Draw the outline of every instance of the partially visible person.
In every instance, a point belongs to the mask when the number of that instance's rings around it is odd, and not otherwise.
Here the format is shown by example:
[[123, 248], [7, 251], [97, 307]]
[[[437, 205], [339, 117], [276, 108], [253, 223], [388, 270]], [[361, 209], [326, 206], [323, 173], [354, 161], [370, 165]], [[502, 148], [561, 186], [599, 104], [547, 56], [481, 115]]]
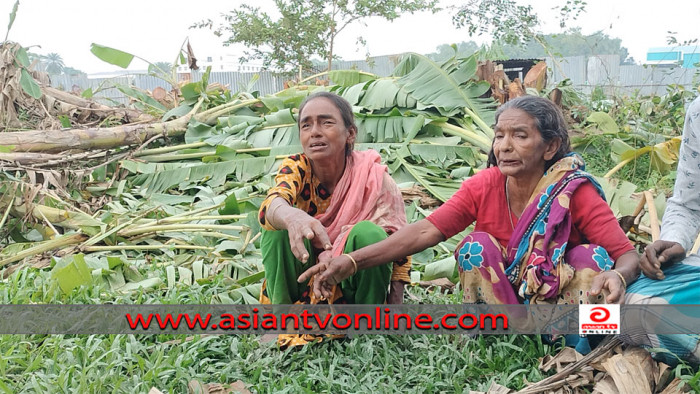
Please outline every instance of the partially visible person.
[[[404, 205], [400, 192], [376, 151], [353, 151], [357, 131], [351, 106], [344, 98], [329, 92], [320, 92], [308, 96], [299, 107], [298, 124], [303, 153], [288, 157], [280, 164], [275, 186], [271, 188], [260, 208], [259, 219], [263, 229], [261, 246], [266, 277], [260, 302], [274, 304], [315, 303], [320, 301], [308, 293], [308, 280], [298, 284], [297, 277], [308, 267], [334, 258], [344, 259], [353, 264], [347, 253], [383, 239], [406, 224]], [[403, 284], [409, 281], [410, 261], [402, 256], [393, 263], [376, 265], [370, 269], [354, 272], [346, 277], [328, 298], [332, 302], [342, 303], [381, 304], [387, 301], [400, 304], [403, 297]]]
[[[619, 303], [623, 300], [626, 284], [634, 281], [639, 273], [639, 257], [602, 196], [602, 190], [593, 177], [583, 171], [583, 161], [571, 152], [566, 124], [559, 109], [547, 99], [532, 96], [523, 96], [507, 102], [496, 111], [495, 136], [486, 169], [467, 179], [457, 193], [427, 218], [407, 226], [382, 241], [351, 253], [361, 271], [425, 249], [453, 236], [476, 221], [474, 231], [465, 238], [455, 251], [465, 303], [517, 304], [522, 303], [543, 304]], [[347, 259], [337, 258], [325, 264], [314, 266], [299, 278], [305, 280], [318, 273], [314, 289], [319, 294], [328, 295], [331, 287], [347, 278], [355, 270]], [[585, 343], [580, 350], [587, 351]]]
[[[700, 96], [692, 102], [687, 110], [679, 155], [676, 179], [673, 195], [668, 201], [662, 224], [660, 239], [647, 246], [641, 259], [641, 265], [644, 275], [627, 290], [626, 303], [633, 305], [700, 304], [700, 257], [697, 253], [688, 255], [700, 230]], [[700, 335], [656, 335], [653, 329], [659, 324], [667, 324], [649, 316], [641, 315], [638, 328], [644, 331], [622, 337], [626, 342], [651, 348], [664, 349], [671, 353], [658, 352], [656, 357], [670, 364], [675, 364], [681, 359], [700, 364]], [[700, 316], [688, 316], [697, 320]]]

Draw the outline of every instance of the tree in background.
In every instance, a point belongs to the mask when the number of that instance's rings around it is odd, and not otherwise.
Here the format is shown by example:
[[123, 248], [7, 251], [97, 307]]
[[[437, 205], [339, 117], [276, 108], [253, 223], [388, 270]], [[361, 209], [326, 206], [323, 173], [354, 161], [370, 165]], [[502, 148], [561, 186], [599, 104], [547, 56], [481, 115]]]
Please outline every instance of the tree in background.
[[[612, 55], [619, 54], [621, 63], [627, 60], [629, 53], [628, 49], [621, 45], [621, 39], [617, 38], [613, 38], [602, 32], [598, 32], [588, 35], [583, 35], [580, 28], [573, 28], [565, 33], [559, 34], [551, 34], [543, 35], [541, 38], [551, 50], [554, 54], [565, 57], [573, 56]], [[541, 58], [548, 55], [544, 47], [534, 40], [530, 40], [523, 45], [507, 45], [503, 47], [504, 52], [508, 58]]]
[[445, 61], [456, 55], [458, 56], [468, 56], [478, 51], [480, 46], [473, 41], [466, 42], [461, 42], [457, 44], [444, 44], [440, 45], [436, 48], [436, 52], [425, 55], [436, 62]]
[[65, 74], [66, 75], [86, 75], [86, 73], [78, 69], [71, 67], [65, 65], [61, 56], [56, 53], [50, 53], [47, 55], [42, 55], [31, 52], [27, 52], [28, 58], [31, 64], [33, 64], [33, 69], [55, 75]]
[[65, 66], [62, 71], [63, 74], [71, 76], [86, 76], [88, 75], [84, 72], [80, 70], [71, 67]]
[[[275, 19], [257, 7], [243, 5], [238, 9], [222, 15], [227, 23], [215, 29], [216, 35], [230, 34], [224, 44], [242, 43], [248, 48], [241, 60], [261, 59], [266, 67], [274, 67], [281, 70], [295, 69], [299, 67], [310, 68], [312, 64], [311, 57], [315, 55], [327, 60], [329, 70], [335, 57], [334, 44], [337, 37], [347, 26], [370, 17], [380, 17], [390, 22], [405, 13], [414, 13], [420, 11], [439, 11], [436, 0], [274, 0], [277, 10], [281, 16]], [[211, 19], [194, 25], [193, 27], [214, 27]], [[358, 43], [364, 43], [363, 37], [358, 37]]]
[[[513, 0], [470, 0], [465, 4], [459, 7], [457, 12], [453, 17], [454, 26], [467, 28], [469, 36], [488, 34], [495, 40], [507, 45], [526, 47], [532, 41], [541, 46], [548, 55], [554, 57], [540, 30], [540, 20], [530, 5], [525, 6], [519, 5]], [[560, 15], [560, 27], [564, 28], [570, 19], [575, 20], [581, 13], [585, 12], [586, 2], [582, 0], [567, 0], [565, 4], [558, 8]]]
[[161, 62], [156, 62], [155, 61], [154, 66], [167, 73], [170, 72], [173, 66], [172, 65], [170, 62], [160, 61]]
[[42, 57], [42, 61], [45, 65], [47, 73], [51, 74], [58, 75], [62, 73], [65, 66], [62, 58], [59, 54], [55, 53], [50, 53]]
[[[612, 55], [619, 55], [621, 64], [634, 64], [634, 59], [630, 57], [628, 49], [622, 46], [620, 38], [613, 38], [602, 32], [598, 32], [588, 35], [583, 35], [580, 28], [573, 28], [564, 33], [543, 35], [542, 39], [550, 50], [555, 55], [564, 57], [575, 56]], [[492, 47], [497, 46], [502, 53], [501, 57], [506, 59], [529, 58], [543, 58], [549, 55], [544, 47], [534, 40], [530, 40], [521, 45], [501, 45], [497, 42], [492, 43]], [[451, 45], [447, 44], [438, 45], [435, 52], [425, 55], [438, 62], [446, 60], [453, 56], [464, 57], [483, 49], [472, 40]], [[498, 60], [498, 56], [490, 56], [489, 60]]]

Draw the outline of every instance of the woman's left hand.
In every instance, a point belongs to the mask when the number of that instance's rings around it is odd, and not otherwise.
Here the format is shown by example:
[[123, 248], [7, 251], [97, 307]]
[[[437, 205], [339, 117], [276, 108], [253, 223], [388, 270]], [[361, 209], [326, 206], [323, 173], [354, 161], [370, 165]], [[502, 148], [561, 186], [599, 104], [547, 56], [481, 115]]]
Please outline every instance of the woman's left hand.
[[308, 280], [314, 275], [316, 275], [314, 282], [313, 290], [316, 296], [328, 298], [332, 297], [332, 291], [333, 287], [352, 275], [354, 270], [354, 265], [348, 256], [341, 255], [326, 262], [320, 262], [310, 268], [299, 276], [298, 282], [302, 283]]
[[610, 271], [605, 271], [600, 273], [594, 278], [590, 291], [592, 295], [596, 296], [601, 293], [602, 290], [606, 290], [609, 294], [606, 298], [606, 303], [613, 304], [620, 304], [624, 302], [624, 297], [626, 290], [622, 281], [617, 273]]

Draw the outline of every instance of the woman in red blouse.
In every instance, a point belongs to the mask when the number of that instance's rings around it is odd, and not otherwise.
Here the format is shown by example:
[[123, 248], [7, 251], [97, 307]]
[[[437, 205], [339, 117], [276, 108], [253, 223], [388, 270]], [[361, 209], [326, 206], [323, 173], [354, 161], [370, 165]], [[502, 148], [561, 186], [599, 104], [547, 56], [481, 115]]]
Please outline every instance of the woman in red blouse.
[[[488, 168], [466, 180], [456, 194], [427, 218], [407, 226], [380, 242], [350, 253], [360, 271], [423, 250], [457, 234], [475, 222], [475, 230], [465, 238], [455, 251], [465, 303], [533, 304], [618, 303], [624, 299], [625, 287], [639, 276], [639, 258], [604, 199], [602, 191], [593, 177], [583, 171], [584, 165], [581, 159], [571, 152], [566, 125], [560, 110], [548, 100], [533, 96], [523, 96], [510, 101], [500, 107], [496, 114], [495, 136], [489, 156]], [[330, 287], [346, 278], [354, 269], [348, 258], [337, 258], [305, 271], [300, 281], [318, 272], [313, 290], [318, 294], [327, 295]]]

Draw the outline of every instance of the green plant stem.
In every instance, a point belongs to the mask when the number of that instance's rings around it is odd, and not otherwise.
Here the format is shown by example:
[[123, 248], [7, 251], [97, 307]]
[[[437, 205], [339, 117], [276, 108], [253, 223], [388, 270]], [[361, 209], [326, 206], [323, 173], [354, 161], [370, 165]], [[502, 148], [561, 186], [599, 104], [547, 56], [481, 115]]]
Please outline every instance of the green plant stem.
[[197, 210], [189, 211], [170, 216], [169, 219], [184, 217], [193, 216], [206, 212], [210, 212], [221, 207], [225, 205], [225, 201], [220, 203], [212, 206], [200, 208], [196, 209]]
[[261, 99], [254, 99], [252, 100], [247, 100], [240, 102], [227, 103], [210, 109], [202, 112], [196, 115], [195, 119], [203, 123], [214, 125], [218, 117], [229, 113], [241, 108], [246, 107], [253, 104], [261, 102]]
[[194, 159], [198, 159], [216, 154], [215, 150], [183, 154], [168, 154], [145, 156], [141, 156], [140, 159], [150, 162], [161, 162], [174, 161]]
[[470, 117], [474, 122], [476, 124], [484, 131], [487, 136], [488, 137], [493, 138], [495, 134], [494, 133], [493, 129], [488, 125], [477, 115], [470, 109], [464, 106], [464, 110], [466, 114], [470, 116]]
[[157, 225], [163, 224], [174, 223], [178, 223], [194, 221], [201, 220], [236, 220], [245, 219], [248, 215], [205, 215], [201, 216], [182, 217], [174, 218], [166, 218], [155, 220], [150, 220], [145, 223], [138, 223], [137, 227]]
[[136, 157], [147, 156], [166, 153], [172, 152], [185, 149], [191, 149], [209, 146], [209, 144], [202, 142], [193, 143], [178, 145], [169, 146], [144, 150], [137, 152], [133, 155]]
[[140, 227], [126, 230], [122, 230], [118, 235], [126, 237], [152, 232], [168, 232], [194, 230], [220, 230], [243, 231], [247, 230], [249, 228], [245, 226], [219, 225], [212, 224], [167, 224], [163, 225], [159, 225], [144, 227]]
[[0, 219], [0, 229], [2, 229], [6, 221], [16, 197], [17, 196], [13, 196], [10, 201], [3, 215], [2, 219]]
[[191, 230], [190, 233], [197, 233], [200, 235], [207, 237], [211, 237], [220, 239], [224, 239], [237, 241], [240, 240], [240, 237], [227, 234], [219, 232], [208, 231], [204, 230]]
[[[165, 154], [159, 155], [155, 155], [141, 156], [141, 159], [151, 162], [158, 162], [173, 161], [195, 159], [202, 158], [207, 156], [211, 156], [216, 154], [216, 150], [212, 150], [210, 151], [198, 152], [182, 154], [175, 154], [169, 155]], [[263, 148], [250, 148], [236, 149], [235, 152], [239, 153], [258, 152], [269, 151], [272, 149], [269, 147], [265, 147]]]
[[291, 123], [293, 124], [284, 124], [274, 125], [258, 128], [260, 129], [254, 131], [259, 131], [271, 129], [276, 129], [286, 127], [291, 127], [296, 126], [296, 123]]
[[613, 168], [604, 175], [604, 178], [609, 178], [627, 164], [636, 158], [637, 157], [631, 157], [620, 162]]
[[442, 128], [446, 133], [460, 137], [470, 143], [481, 149], [484, 152], [488, 152], [491, 147], [491, 142], [486, 138], [461, 127], [450, 124], [446, 122], [434, 122], [433, 124], [437, 126]]
[[14, 262], [19, 261], [27, 257], [35, 255], [66, 246], [80, 243], [87, 239], [87, 236], [83, 234], [71, 234], [69, 235], [65, 235], [52, 240], [43, 242], [37, 245], [22, 251], [14, 255], [1, 260], [0, 261], [0, 267], [1, 267]]
[[121, 224], [116, 226], [108, 231], [97, 234], [89, 239], [81, 245], [81, 248], [87, 247], [95, 244], [98, 242], [128, 226], [155, 210], [155, 208], [141, 213], [137, 216]]
[[182, 245], [165, 244], [161, 245], [126, 245], [104, 246], [88, 246], [81, 249], [88, 252], [112, 251], [135, 250], [133, 251], [148, 250], [175, 249], [194, 250], [203, 250], [212, 251], [216, 248], [211, 247], [192, 245]]

